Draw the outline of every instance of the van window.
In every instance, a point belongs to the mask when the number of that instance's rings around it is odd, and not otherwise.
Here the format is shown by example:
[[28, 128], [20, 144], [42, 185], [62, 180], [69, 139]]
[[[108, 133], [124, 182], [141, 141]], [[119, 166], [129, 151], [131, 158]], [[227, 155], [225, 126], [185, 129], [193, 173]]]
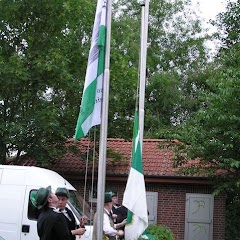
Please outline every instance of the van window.
[[40, 209], [39, 211], [33, 204], [31, 200], [32, 199], [36, 196], [37, 190], [33, 189], [35, 190], [31, 190], [29, 194], [28, 205], [28, 219], [33, 220], [37, 220], [38, 217], [40, 213]]
[[[80, 220], [81, 216], [86, 215], [90, 221], [91, 222], [93, 218], [94, 214], [94, 212], [90, 207], [84, 200], [78, 192], [70, 190], [69, 193], [69, 206], [71, 210], [75, 213], [76, 217]], [[83, 210], [83, 205], [84, 207], [84, 213]]]

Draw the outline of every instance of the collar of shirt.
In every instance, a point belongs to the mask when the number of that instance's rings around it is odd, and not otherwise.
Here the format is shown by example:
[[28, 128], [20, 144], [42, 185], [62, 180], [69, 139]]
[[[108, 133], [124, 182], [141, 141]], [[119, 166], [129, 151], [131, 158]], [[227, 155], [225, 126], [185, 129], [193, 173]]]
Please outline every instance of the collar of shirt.
[[61, 213], [59, 209], [57, 208], [51, 207], [53, 211], [57, 213]]
[[105, 207], [104, 209], [109, 216], [110, 214], [110, 213]]
[[72, 220], [69, 215], [66, 209], [59, 209], [59, 210], [69, 221], [73, 221]]
[[67, 210], [65, 209], [60, 209], [59, 208], [60, 212], [65, 213], [67, 213]]

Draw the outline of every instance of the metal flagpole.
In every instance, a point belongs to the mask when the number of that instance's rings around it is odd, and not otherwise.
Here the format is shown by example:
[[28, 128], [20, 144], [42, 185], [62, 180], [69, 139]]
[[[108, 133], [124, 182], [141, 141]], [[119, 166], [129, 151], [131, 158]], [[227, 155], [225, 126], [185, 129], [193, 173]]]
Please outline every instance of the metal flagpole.
[[149, 0], [145, 0], [143, 5], [142, 3], [142, 9], [141, 29], [141, 47], [140, 66], [140, 76], [139, 95], [139, 129], [140, 139], [141, 147], [143, 142], [144, 122], [144, 111], [145, 95], [146, 75], [146, 69], [147, 49], [148, 27], [149, 4]]
[[103, 85], [103, 90], [102, 113], [102, 119], [100, 133], [99, 157], [98, 173], [97, 202], [97, 240], [102, 240], [103, 234], [103, 222], [104, 200], [105, 187], [106, 171], [106, 157], [107, 137], [108, 119], [109, 85], [110, 71], [109, 73], [110, 59], [110, 49], [111, 27], [111, 18], [112, 4], [112, 0], [104, 0], [104, 4], [107, 4], [107, 23], [106, 44], [105, 65]]

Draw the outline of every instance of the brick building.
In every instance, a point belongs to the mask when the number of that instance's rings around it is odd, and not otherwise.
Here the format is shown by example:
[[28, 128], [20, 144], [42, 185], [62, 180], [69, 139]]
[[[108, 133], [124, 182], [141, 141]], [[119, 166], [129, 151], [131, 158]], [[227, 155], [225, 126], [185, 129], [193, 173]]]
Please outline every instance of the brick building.
[[[173, 152], [172, 147], [177, 143], [156, 139], [144, 139], [143, 146], [143, 164], [147, 196], [147, 200], [149, 215], [149, 222], [153, 224], [161, 224], [170, 228], [174, 233], [177, 240], [225, 240], [225, 195], [212, 196], [212, 187], [206, 177], [192, 176], [184, 176], [178, 173], [178, 169], [173, 168], [172, 160]], [[83, 196], [85, 181], [86, 178], [86, 201], [91, 202], [95, 208], [96, 201], [97, 169], [98, 159], [94, 160], [90, 156], [88, 161], [86, 161], [86, 152], [90, 147], [92, 153], [93, 143], [86, 139], [82, 139], [75, 145], [70, 140], [67, 144], [70, 148], [77, 146], [77, 150], [75, 154], [68, 152], [64, 158], [48, 167], [58, 172], [68, 180]], [[118, 192], [118, 199], [121, 204], [131, 163], [131, 154], [132, 142], [121, 139], [108, 139], [107, 154], [106, 179], [106, 189], [111, 189]], [[92, 180], [92, 171], [94, 171], [94, 186], [91, 190]], [[93, 191], [93, 199], [90, 199], [89, 194]], [[86, 162], [88, 171], [86, 176]]]

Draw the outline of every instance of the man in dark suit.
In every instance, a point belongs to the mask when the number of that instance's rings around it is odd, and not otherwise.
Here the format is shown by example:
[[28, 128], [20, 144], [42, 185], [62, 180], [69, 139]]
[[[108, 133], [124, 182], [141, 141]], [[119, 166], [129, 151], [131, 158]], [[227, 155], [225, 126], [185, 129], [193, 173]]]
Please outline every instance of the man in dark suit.
[[51, 192], [51, 188], [50, 186], [46, 188], [40, 188], [37, 192], [35, 202], [36, 200], [36, 206], [37, 208], [42, 210], [38, 218], [37, 223], [37, 229], [40, 240], [65, 240], [70, 239], [70, 231], [68, 230], [66, 222], [62, 214], [58, 213], [56, 209], [58, 201], [58, 199], [56, 195]]
[[[69, 230], [74, 230], [77, 228], [77, 224], [74, 216], [72, 212], [69, 208], [66, 207], [68, 201], [69, 195], [69, 191], [65, 188], [57, 188], [56, 192], [55, 193], [58, 198], [58, 207], [60, 212], [62, 212], [65, 217], [65, 219], [67, 222]], [[83, 216], [83, 217], [80, 221], [80, 227], [83, 228], [84, 228], [84, 220], [87, 220], [85, 216]], [[73, 234], [71, 237], [71, 240], [75, 240], [76, 238]]]
[[122, 205], [118, 204], [118, 197], [116, 192], [111, 192], [112, 196], [112, 205], [113, 203], [112, 211], [112, 215], [115, 223], [119, 223], [123, 221], [123, 220], [127, 218], [127, 214], [128, 212], [127, 208]]
[[124, 230], [126, 221], [128, 211], [127, 208], [122, 205], [119, 205], [118, 202], [118, 197], [116, 192], [111, 192], [112, 196], [112, 216], [116, 225], [120, 223], [122, 223], [123, 226], [119, 227], [119, 229]]
[[56, 209], [59, 200], [55, 194], [51, 192], [51, 188], [50, 186], [46, 188], [41, 188], [37, 191], [35, 199], [33, 199], [33, 203], [37, 208], [41, 210], [41, 212], [38, 218], [37, 223], [37, 229], [40, 240], [70, 240], [72, 235], [82, 235], [85, 231], [84, 232], [82, 228], [70, 231], [68, 228], [67, 223], [63, 215]]

